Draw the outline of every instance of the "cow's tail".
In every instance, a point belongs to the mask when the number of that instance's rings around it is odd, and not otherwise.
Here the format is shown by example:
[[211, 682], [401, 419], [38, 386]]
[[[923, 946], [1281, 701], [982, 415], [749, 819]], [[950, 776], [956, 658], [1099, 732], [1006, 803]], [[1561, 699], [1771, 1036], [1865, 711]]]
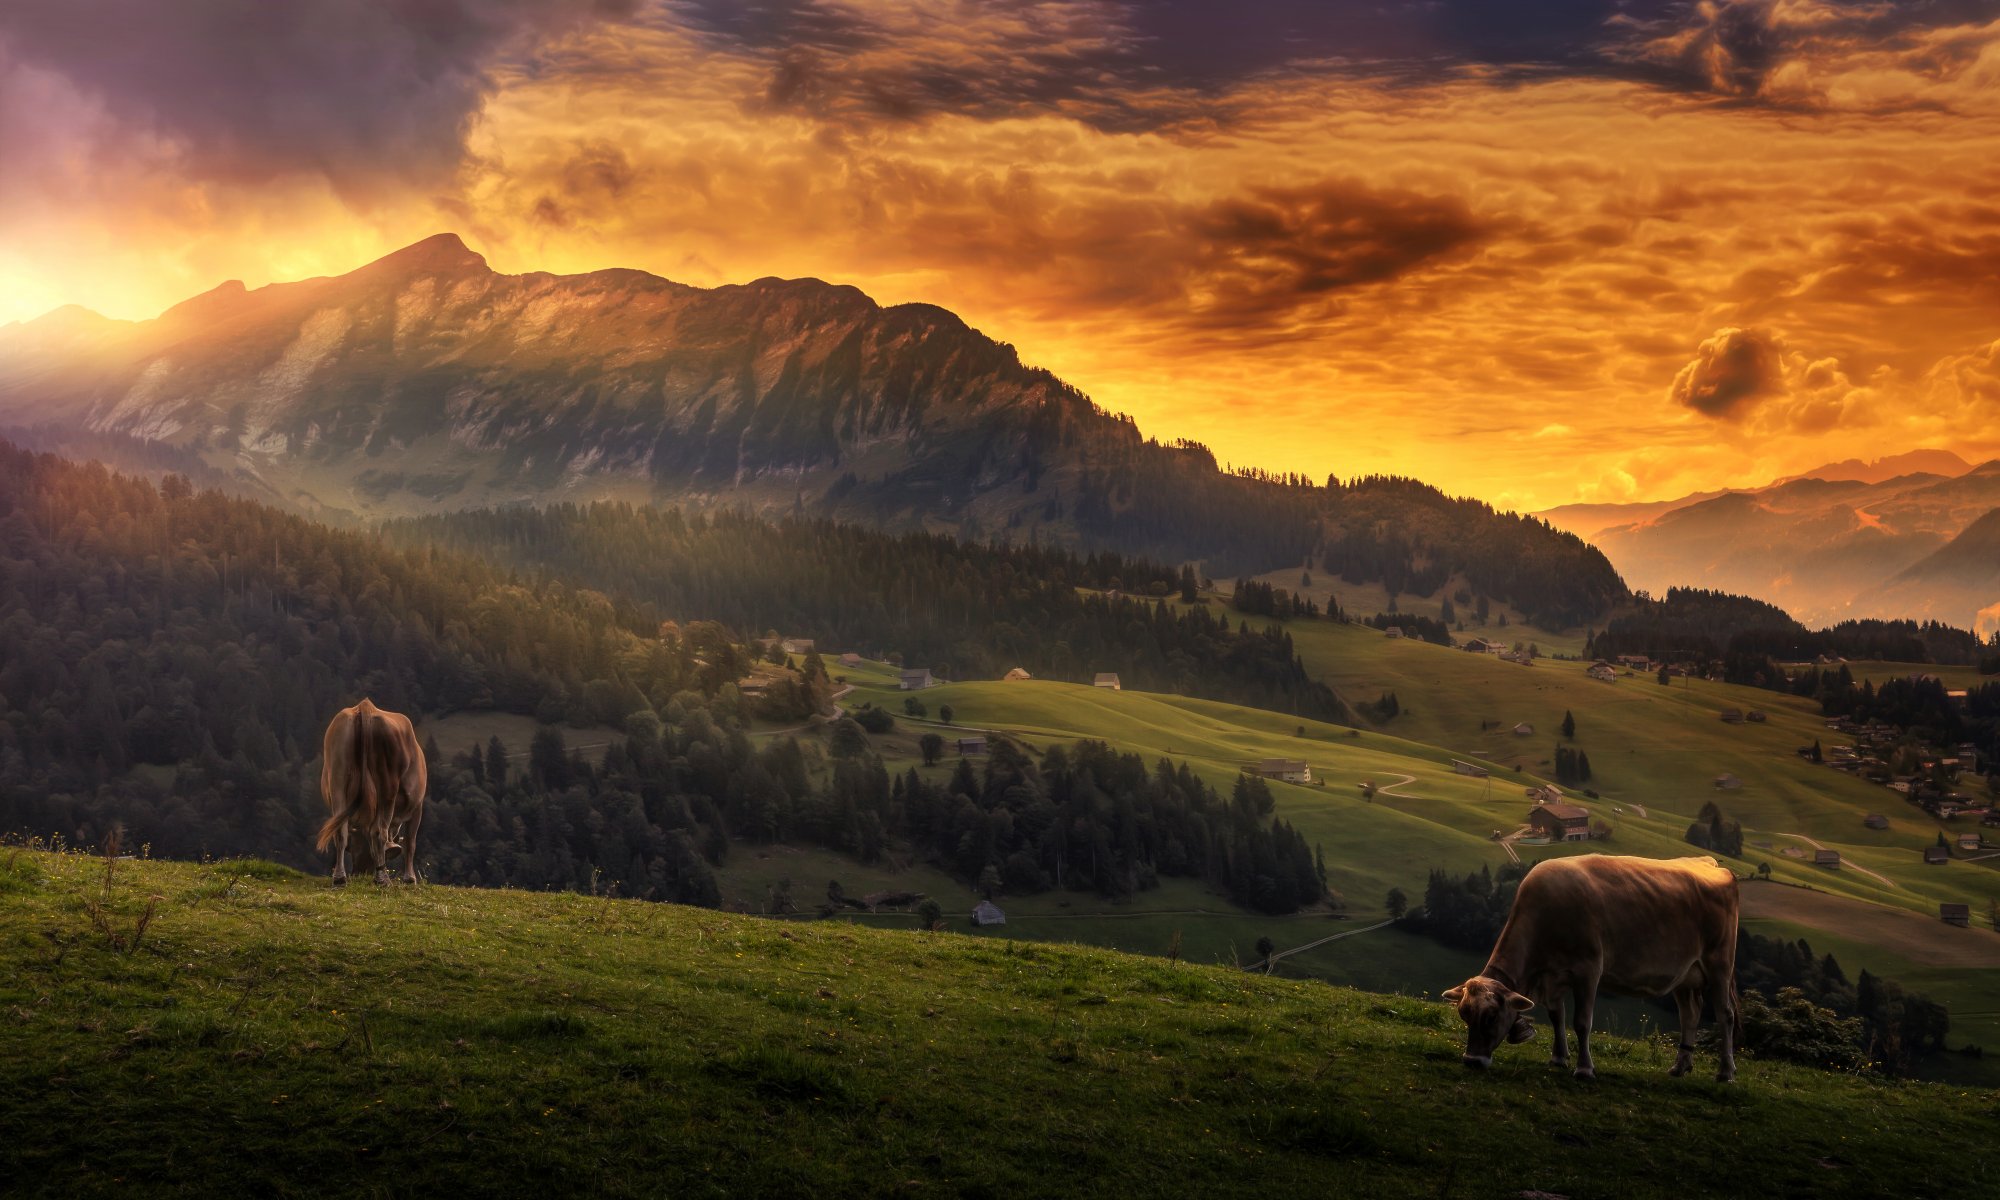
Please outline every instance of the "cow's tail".
[[329, 816], [320, 829], [316, 843], [317, 851], [324, 852], [329, 849], [345, 816], [334, 790], [333, 746], [323, 746], [321, 781], [321, 795], [329, 810]]
[[340, 822], [338, 814], [332, 814], [323, 824], [317, 836], [316, 847], [318, 851], [324, 852], [329, 849], [337, 833]]

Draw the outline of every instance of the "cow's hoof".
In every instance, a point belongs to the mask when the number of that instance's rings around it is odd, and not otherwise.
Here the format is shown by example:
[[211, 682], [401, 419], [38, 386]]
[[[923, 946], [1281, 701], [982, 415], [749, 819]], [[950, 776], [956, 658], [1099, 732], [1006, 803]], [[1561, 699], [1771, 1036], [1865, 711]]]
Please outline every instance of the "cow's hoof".
[[1575, 1079], [1583, 1081], [1594, 1081], [1595, 1077], [1593, 1068], [1582, 1067], [1575, 1070], [1573, 1074]]
[[1548, 1061], [1548, 1065], [1552, 1067], [1565, 1070], [1569, 1069], [1570, 1065], [1569, 1060], [1562, 1058], [1552, 1058]]
[[1715, 1080], [1719, 1083], [1730, 1083], [1734, 1081], [1736, 1074], [1732, 1071], [1724, 1071], [1718, 1073]]
[[1677, 1063], [1670, 1069], [1669, 1076], [1677, 1078], [1687, 1075], [1691, 1068], [1691, 1064], [1683, 1063]]

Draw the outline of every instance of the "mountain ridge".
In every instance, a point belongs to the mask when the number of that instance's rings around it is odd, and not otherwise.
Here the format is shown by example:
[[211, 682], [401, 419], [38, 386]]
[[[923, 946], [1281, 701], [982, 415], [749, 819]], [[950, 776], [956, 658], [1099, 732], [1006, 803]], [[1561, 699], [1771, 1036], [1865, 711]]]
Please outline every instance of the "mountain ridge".
[[1538, 522], [1379, 475], [1345, 484], [1221, 469], [1206, 446], [1145, 438], [1130, 418], [1104, 411], [1082, 392], [935, 304], [881, 305], [852, 285], [772, 277], [702, 289], [622, 267], [576, 275], [496, 273], [456, 235], [437, 234], [341, 275], [246, 288], [232, 280], [144, 322], [108, 324], [71, 316], [77, 336], [54, 341], [13, 326], [0, 330], [0, 425], [78, 427], [99, 439], [127, 436], [182, 448], [252, 493], [325, 518], [363, 521], [492, 506], [617, 499], [826, 518], [883, 528], [1111, 550], [1167, 562], [1197, 562], [1215, 578], [1313, 564], [1337, 540], [1343, 573], [1429, 582], [1463, 569], [1475, 588], [1563, 626], [1591, 620], [1627, 593], [1606, 561], [1581, 541]]

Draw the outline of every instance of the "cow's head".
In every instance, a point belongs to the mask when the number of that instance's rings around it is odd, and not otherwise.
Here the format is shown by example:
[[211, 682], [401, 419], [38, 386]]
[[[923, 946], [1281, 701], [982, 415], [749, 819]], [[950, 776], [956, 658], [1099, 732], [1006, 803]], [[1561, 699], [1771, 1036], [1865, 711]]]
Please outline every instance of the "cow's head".
[[1462, 1061], [1469, 1067], [1482, 1069], [1490, 1065], [1493, 1053], [1502, 1042], [1518, 1043], [1530, 1040], [1535, 1036], [1535, 1026], [1526, 1014], [1535, 1002], [1494, 979], [1484, 976], [1477, 976], [1443, 993], [1442, 998], [1453, 1004], [1468, 1027], [1467, 1047]]

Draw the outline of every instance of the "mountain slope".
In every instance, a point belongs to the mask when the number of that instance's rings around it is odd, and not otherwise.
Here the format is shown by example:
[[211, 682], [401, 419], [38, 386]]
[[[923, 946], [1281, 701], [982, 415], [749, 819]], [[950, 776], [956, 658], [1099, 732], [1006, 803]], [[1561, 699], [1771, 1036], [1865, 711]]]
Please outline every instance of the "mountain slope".
[[1703, 1180], [1824, 1196], [1902, 1194], [1918, 1178], [1936, 1195], [1976, 1195], [1982, 1160], [1935, 1147], [1980, 1144], [1989, 1114], [1957, 1088], [1882, 1083], [1751, 1059], [1734, 1086], [1668, 1077], [1659, 1045], [1597, 1037], [1598, 1083], [1581, 1085], [1544, 1067], [1545, 1041], [1505, 1049], [1483, 1075], [1459, 1066], [1462, 1032], [1446, 1005], [1101, 951], [780, 921], [581, 896], [451, 889], [334, 889], [263, 863], [120, 863], [15, 850], [0, 859], [0, 1055], [0, 1172], [41, 1194], [197, 1195], [223, 1179], [260, 1194], [450, 1191], [455, 1194], [1020, 1195], [1497, 1195], [1686, 1196], [1690, 1147], [1699, 1147]]
[[2000, 626], [2000, 508], [1995, 508], [1966, 527], [1948, 543], [1898, 574], [1880, 587], [1861, 596], [1856, 605], [1873, 611], [1899, 611], [1918, 618], [1931, 618], [1971, 627], [1982, 633], [1990, 633]]
[[1878, 482], [1803, 478], [1753, 491], [1729, 493], [1595, 532], [1592, 540], [1610, 557], [1634, 588], [1661, 594], [1670, 586], [1689, 584], [1752, 596], [1775, 603], [1812, 625], [1823, 625], [1854, 617], [1910, 618], [1945, 617], [1963, 625], [1973, 610], [2000, 601], [2000, 592], [1990, 592], [1969, 608], [1961, 596], [1941, 608], [1922, 596], [1890, 596], [1884, 586], [2000, 504], [2000, 462], [1989, 462], [1956, 477], [1927, 474], [1902, 475]]
[[1826, 464], [1779, 481], [1783, 483], [1802, 478], [1814, 478], [1826, 481], [1854, 481], [1870, 483], [1880, 483], [1900, 476], [1914, 474], [1932, 474], [1948, 477], [1957, 477], [1972, 469], [1972, 465], [1951, 451], [1937, 448], [1925, 448], [1871, 460], [1853, 458]]
[[[256, 288], [228, 283], [144, 323], [111, 322], [71, 309], [0, 330], [0, 423], [64, 426], [166, 442], [195, 453], [246, 489], [315, 513], [372, 518], [551, 500], [627, 499], [817, 515], [882, 527], [1118, 550], [1173, 563], [1196, 560], [1217, 579], [1309, 562], [1325, 528], [1394, 524], [1417, 491], [1401, 486], [1381, 505], [1382, 480], [1324, 489], [1299, 478], [1223, 472], [1202, 445], [1161, 444], [941, 308], [916, 304], [882, 307], [855, 289], [804, 278], [699, 289], [628, 269], [569, 276], [495, 273], [453, 234], [430, 238], [345, 275]], [[1471, 505], [1454, 536], [1465, 546], [1526, 546], [1466, 573], [1476, 587], [1564, 624], [1582, 623], [1625, 595], [1611, 567], [1579, 540]], [[1459, 550], [1404, 541], [1395, 551], [1414, 564]], [[1511, 564], [1537, 563], [1527, 581]]]

